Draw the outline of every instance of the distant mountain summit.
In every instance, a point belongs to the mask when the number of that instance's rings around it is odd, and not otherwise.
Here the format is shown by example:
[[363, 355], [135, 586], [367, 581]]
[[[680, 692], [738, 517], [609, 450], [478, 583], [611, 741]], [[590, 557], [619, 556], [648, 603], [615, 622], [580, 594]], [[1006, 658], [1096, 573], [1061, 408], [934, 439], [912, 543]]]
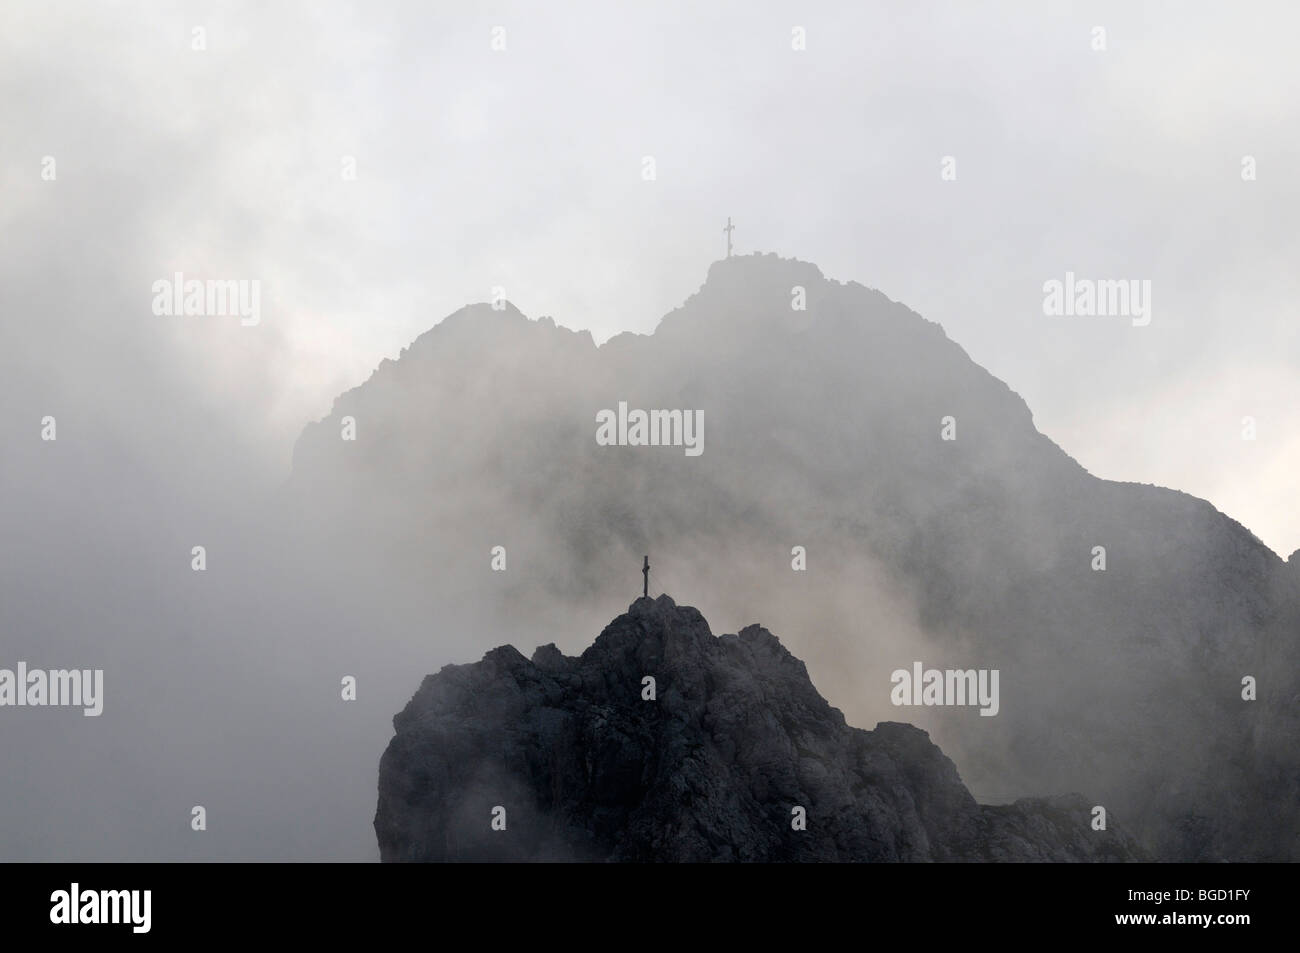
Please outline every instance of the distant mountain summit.
[[495, 648], [476, 664], [451, 666], [427, 678], [395, 722], [396, 734], [381, 760], [376, 830], [385, 861], [579, 860], [596, 861], [1085, 861], [1137, 859], [1141, 852], [1117, 829], [1093, 830], [1088, 801], [1080, 797], [1026, 800], [1002, 807], [979, 806], [962, 784], [951, 761], [918, 728], [887, 722], [870, 731], [853, 728], [815, 691], [804, 666], [759, 625], [715, 638], [700, 613], [663, 596], [637, 599], [579, 658], [564, 657], [552, 644], [536, 650], [531, 661], [509, 646]]
[[[1087, 791], [1122, 818], [1156, 858], [1201, 860], [1300, 859], [1300, 576], [1241, 525], [1185, 492], [1096, 479], [1036, 428], [1024, 400], [978, 365], [935, 324], [873, 289], [827, 279], [813, 264], [763, 254], [716, 261], [703, 285], [649, 335], [619, 334], [598, 348], [589, 335], [481, 303], [447, 317], [336, 402], [329, 417], [303, 431], [285, 504], [313, 547], [331, 553], [338, 584], [373, 600], [373, 616], [436, 619], [447, 605], [486, 607], [505, 616], [504, 632], [528, 629], [557, 642], [604, 620], [601, 608], [619, 599], [646, 552], [660, 553], [661, 586], [694, 591], [711, 619], [764, 618], [786, 635], [819, 684], [859, 724], [904, 717], [921, 723], [961, 764], [971, 790], [1001, 800], [1042, 792]], [[996, 718], [957, 707], [893, 708], [889, 674], [919, 660], [945, 668], [1000, 669], [1002, 699]], [[640, 437], [633, 409], [672, 425], [674, 410], [700, 424], [702, 453]], [[603, 415], [624, 406], [616, 441], [597, 440]]]

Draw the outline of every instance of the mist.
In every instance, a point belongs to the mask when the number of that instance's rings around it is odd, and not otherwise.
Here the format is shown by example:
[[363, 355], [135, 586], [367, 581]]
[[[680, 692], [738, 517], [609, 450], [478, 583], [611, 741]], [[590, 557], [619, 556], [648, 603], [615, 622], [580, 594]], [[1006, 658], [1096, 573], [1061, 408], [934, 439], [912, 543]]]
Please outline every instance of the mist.
[[[105, 670], [104, 712], [8, 708], [1, 715], [0, 856], [7, 860], [373, 860], [376, 766], [398, 712], [426, 675], [502, 644], [580, 652], [640, 591], [640, 558], [651, 554], [651, 588], [700, 609], [717, 634], [761, 622], [808, 665], [816, 688], [854, 724], [907, 720], [931, 731], [981, 799], [1075, 789], [1082, 777], [1028, 728], [1045, 708], [1079, 712], [1080, 735], [1102, 738], [1112, 716], [1195, 715], [1170, 744], [1169, 773], [1201, 779], [1215, 770], [1181, 733], [1214, 719], [1191, 699], [1210, 681], [1230, 700], [1240, 673], [1292, 661], [1293, 604], [1281, 558], [1300, 547], [1300, 513], [1291, 503], [1300, 450], [1295, 209], [1299, 76], [1289, 44], [1296, 11], [1279, 3], [1233, 18], [1214, 5], [1029, 5], [672, 4], [613, 12], [597, 3], [432, 12], [417, 4], [127, 4], [76, 10], [21, 0], [0, 11], [0, 224], [0, 665]], [[1062, 553], [1082, 545], [1045, 514], [1093, 478], [1172, 487], [1208, 505], [1111, 497], [1073, 522], [1122, 539], [1127, 515], [1157, 511], [1108, 572], [1127, 588], [1034, 602], [1015, 626], [1002, 613], [1038, 581], [1061, 592]], [[596, 447], [596, 412], [619, 402], [703, 410], [707, 435], [700, 461]], [[913, 663], [1003, 670], [1002, 716], [890, 706], [888, 672]], [[1031, 452], [1041, 483], [1016, 477], [968, 535], [944, 521], [977, 498], [939, 480], [928, 442], [950, 411], [985, 453], [971, 473], [1014, 472]], [[1045, 318], [1042, 284], [1067, 272], [1153, 282], [1151, 325]], [[791, 313], [786, 273], [719, 286], [672, 322], [723, 255], [726, 216], [737, 218], [736, 249], [816, 263], [826, 311]], [[260, 282], [262, 321], [154, 314], [152, 284], [173, 275]], [[948, 340], [964, 357], [873, 358], [851, 321], [877, 310]], [[1095, 787], [1136, 807], [1152, 796], [1118, 761], [1094, 766]], [[1146, 648], [1132, 629], [1145, 586], [1166, 600], [1168, 631]], [[1127, 659], [1095, 630], [1140, 655], [1181, 651], [1159, 682], [1125, 680]], [[862, 390], [807, 371], [838, 348], [864, 368]], [[1228, 585], [1220, 626], [1198, 622], [1196, 578]], [[962, 382], [917, 404], [907, 382], [955, 369]], [[1263, 716], [1239, 730], [1271, 751], [1290, 735]], [[1040, 634], [1088, 616], [1076, 653]], [[744, 352], [737, 331], [776, 312], [765, 340]], [[853, 314], [836, 281], [881, 288]], [[808, 548], [809, 572], [790, 571], [795, 545]], [[347, 413], [357, 416], [356, 444], [338, 439]], [[508, 570], [490, 570], [494, 545], [506, 547]], [[1258, 159], [1258, 180], [1242, 180], [1242, 156]], [[956, 156], [957, 179], [940, 179], [943, 157]], [[192, 807], [206, 808], [207, 830], [191, 829]]]

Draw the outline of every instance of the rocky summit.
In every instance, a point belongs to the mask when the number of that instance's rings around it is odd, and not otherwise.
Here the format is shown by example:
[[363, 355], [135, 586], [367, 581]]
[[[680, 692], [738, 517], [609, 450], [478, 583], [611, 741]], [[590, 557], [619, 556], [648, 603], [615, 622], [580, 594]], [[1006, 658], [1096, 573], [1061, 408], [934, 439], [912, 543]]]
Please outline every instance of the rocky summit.
[[[440, 659], [476, 657], [522, 632], [573, 651], [607, 622], [646, 553], [655, 553], [661, 590], [686, 592], [710, 619], [764, 619], [855, 725], [897, 717], [920, 725], [955, 759], [976, 798], [999, 803], [1037, 794], [1082, 791], [1115, 814], [1155, 859], [1199, 862], [1300, 860], [1300, 572], [1210, 503], [1175, 490], [1099, 479], [1036, 428], [1029, 406], [932, 322], [877, 290], [828, 278], [812, 262], [747, 254], [714, 263], [703, 285], [647, 335], [622, 334], [603, 342], [505, 306], [472, 305], [436, 324], [302, 434], [283, 504], [301, 562], [321, 567], [313, 588], [349, 594], [350, 619], [329, 618], [345, 669], [404, 698], [393, 677], [430, 657], [428, 619], [445, 619], [434, 646]], [[974, 718], [966, 706], [915, 704], [895, 715], [891, 675], [920, 661], [938, 670], [1000, 671], [998, 715]], [[359, 664], [350, 639], [386, 618], [385, 658]], [[488, 571], [487, 547], [500, 545], [500, 570]], [[792, 310], [792, 288], [807, 291], [806, 311]]]
[[760, 625], [715, 638], [701, 613], [664, 596], [638, 599], [578, 657], [566, 657], [553, 645], [541, 646], [530, 660], [509, 645], [491, 650], [479, 663], [447, 666], [425, 680], [394, 723], [396, 732], [381, 760], [375, 828], [383, 861], [1119, 861], [1139, 859], [1140, 849], [1110, 820], [1103, 832], [1092, 827], [1092, 803], [1081, 796], [1027, 798], [1005, 806], [981, 806], [964, 786], [952, 761], [919, 728], [889, 721], [870, 731], [854, 728], [813, 687], [804, 664]]

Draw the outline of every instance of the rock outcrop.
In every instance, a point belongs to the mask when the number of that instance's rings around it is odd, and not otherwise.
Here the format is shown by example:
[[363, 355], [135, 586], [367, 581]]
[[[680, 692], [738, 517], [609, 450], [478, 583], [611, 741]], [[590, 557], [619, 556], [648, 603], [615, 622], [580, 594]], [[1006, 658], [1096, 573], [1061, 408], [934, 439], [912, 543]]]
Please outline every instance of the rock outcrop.
[[[491, 650], [478, 664], [450, 666], [427, 678], [394, 723], [397, 732], [381, 760], [375, 827], [384, 861], [1117, 861], [1137, 859], [1141, 853], [1123, 832], [1091, 829], [1091, 804], [1080, 797], [1025, 799], [1003, 806], [980, 806], [962, 783], [955, 767], [922, 730], [889, 721], [870, 731], [853, 728], [813, 687], [804, 665], [760, 625], [715, 638], [701, 614], [664, 596], [638, 599], [579, 657], [565, 657], [552, 644], [538, 648], [530, 660], [508, 645]], [[799, 808], [806, 817], [806, 830], [794, 829]]]

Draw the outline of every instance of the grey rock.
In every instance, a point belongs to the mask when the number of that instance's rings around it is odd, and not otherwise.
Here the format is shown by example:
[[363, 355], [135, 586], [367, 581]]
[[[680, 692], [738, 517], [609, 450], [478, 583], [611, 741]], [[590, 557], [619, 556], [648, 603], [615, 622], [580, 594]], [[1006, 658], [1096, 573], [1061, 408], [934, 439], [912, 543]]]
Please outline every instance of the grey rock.
[[[1141, 858], [1140, 848], [1111, 822], [1106, 832], [1091, 829], [1090, 803], [1078, 796], [1022, 800], [1007, 806], [980, 806], [962, 783], [955, 767], [923, 730], [889, 721], [870, 731], [854, 728], [813, 687], [804, 665], [760, 625], [715, 638], [701, 614], [664, 596], [638, 599], [579, 657], [565, 657], [552, 644], [539, 648], [531, 661], [509, 645], [491, 650], [476, 664], [451, 666], [427, 678], [394, 722], [396, 733], [381, 760], [375, 828], [383, 861], [1123, 861]], [[505, 830], [493, 830], [491, 820], [495, 807], [505, 808]], [[806, 811], [806, 831], [791, 827], [796, 806]], [[643, 698], [643, 678], [655, 678], [656, 698]]]

